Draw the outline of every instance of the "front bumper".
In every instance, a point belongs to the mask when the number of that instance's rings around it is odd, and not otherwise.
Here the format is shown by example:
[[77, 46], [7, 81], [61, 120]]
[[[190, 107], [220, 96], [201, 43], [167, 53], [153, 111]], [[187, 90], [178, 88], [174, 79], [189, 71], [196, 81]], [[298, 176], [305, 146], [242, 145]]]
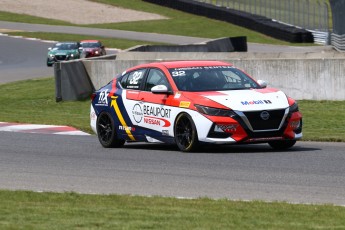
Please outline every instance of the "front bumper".
[[[228, 117], [207, 117], [213, 122], [206, 136], [199, 136], [199, 141], [204, 142], [220, 144], [247, 143], [254, 143], [267, 142], [277, 140], [297, 140], [302, 138], [302, 117], [299, 112], [289, 113], [288, 109], [283, 111], [277, 112], [275, 117], [273, 117], [271, 121], [265, 123], [252, 117], [252, 114], [237, 112], [238, 116], [232, 118]], [[272, 112], [272, 116], [276, 113]]]

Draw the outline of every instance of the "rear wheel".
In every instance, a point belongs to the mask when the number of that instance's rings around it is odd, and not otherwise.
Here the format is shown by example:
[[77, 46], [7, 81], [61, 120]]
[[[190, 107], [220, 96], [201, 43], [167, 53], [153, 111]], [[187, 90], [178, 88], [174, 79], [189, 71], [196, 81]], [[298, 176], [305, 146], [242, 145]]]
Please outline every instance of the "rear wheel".
[[175, 141], [179, 149], [184, 152], [190, 152], [196, 150], [199, 144], [198, 137], [195, 125], [191, 117], [187, 114], [182, 113], [177, 117], [174, 128]]
[[97, 130], [98, 138], [102, 146], [106, 148], [119, 147], [123, 146], [125, 142], [125, 140], [118, 139], [118, 137], [116, 133], [113, 120], [109, 113], [105, 112], [102, 112], [98, 117], [96, 126]]
[[280, 150], [284, 150], [290, 148], [295, 145], [296, 141], [297, 140], [285, 140], [281, 141], [272, 141], [268, 143], [273, 149]]

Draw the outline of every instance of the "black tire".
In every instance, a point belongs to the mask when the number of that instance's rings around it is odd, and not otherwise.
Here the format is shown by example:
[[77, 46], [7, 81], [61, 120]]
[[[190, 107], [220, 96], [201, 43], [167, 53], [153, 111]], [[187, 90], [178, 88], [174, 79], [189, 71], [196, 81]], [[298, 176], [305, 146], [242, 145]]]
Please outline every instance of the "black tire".
[[296, 141], [297, 140], [285, 140], [281, 141], [272, 141], [268, 143], [273, 149], [279, 150], [283, 150], [288, 149], [295, 145]]
[[120, 139], [119, 140], [115, 131], [114, 122], [110, 114], [106, 112], [103, 112], [98, 116], [96, 125], [98, 138], [102, 146], [106, 148], [118, 148], [123, 146], [125, 142], [125, 140]]
[[197, 148], [199, 144], [197, 132], [195, 125], [192, 119], [188, 114], [182, 113], [176, 119], [174, 130], [175, 141], [179, 149], [184, 152], [188, 152], [195, 151]]

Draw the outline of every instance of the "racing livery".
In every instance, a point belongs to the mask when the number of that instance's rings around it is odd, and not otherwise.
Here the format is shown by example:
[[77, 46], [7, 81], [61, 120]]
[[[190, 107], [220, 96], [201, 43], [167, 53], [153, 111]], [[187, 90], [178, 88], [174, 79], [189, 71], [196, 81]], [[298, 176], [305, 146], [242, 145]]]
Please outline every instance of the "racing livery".
[[81, 43], [77, 42], [59, 42], [54, 45], [54, 47], [49, 47], [48, 50], [49, 50], [47, 56], [47, 66], [49, 67], [53, 65], [56, 62], [71, 60], [80, 58], [79, 48]]
[[137, 141], [175, 143], [181, 151], [193, 151], [203, 144], [267, 143], [275, 149], [286, 149], [292, 147], [298, 139], [302, 138], [302, 116], [295, 101], [278, 89], [268, 88], [264, 81], [256, 81], [247, 74], [229, 63], [217, 61], [175, 61], [173, 62], [160, 62], [140, 65], [127, 70], [92, 95], [92, 99], [90, 115], [92, 129], [98, 136], [100, 142], [103, 147], [120, 147], [127, 141]]

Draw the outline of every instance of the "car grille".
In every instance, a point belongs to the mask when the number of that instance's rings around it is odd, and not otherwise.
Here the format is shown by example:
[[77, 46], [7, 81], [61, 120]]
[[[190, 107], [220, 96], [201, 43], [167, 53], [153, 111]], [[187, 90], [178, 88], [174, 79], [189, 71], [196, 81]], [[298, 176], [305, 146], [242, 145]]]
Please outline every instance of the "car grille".
[[285, 114], [285, 109], [280, 109], [282, 110], [274, 110], [266, 111], [269, 115], [268, 119], [266, 120], [261, 117], [263, 111], [243, 112], [245, 113], [243, 113], [249, 122], [251, 126], [253, 131], [275, 130], [279, 129]]
[[66, 60], [66, 55], [56, 55], [55, 58], [56, 60], [61, 61]]

